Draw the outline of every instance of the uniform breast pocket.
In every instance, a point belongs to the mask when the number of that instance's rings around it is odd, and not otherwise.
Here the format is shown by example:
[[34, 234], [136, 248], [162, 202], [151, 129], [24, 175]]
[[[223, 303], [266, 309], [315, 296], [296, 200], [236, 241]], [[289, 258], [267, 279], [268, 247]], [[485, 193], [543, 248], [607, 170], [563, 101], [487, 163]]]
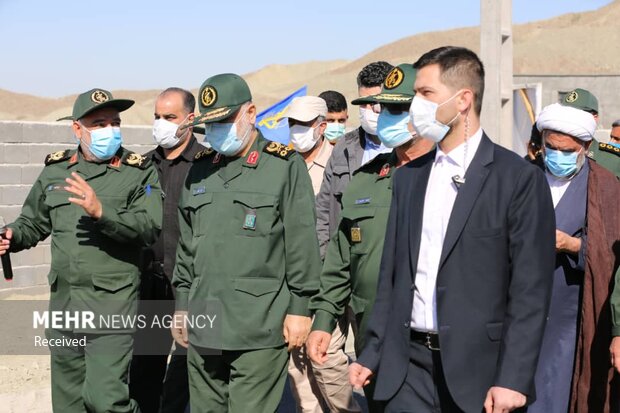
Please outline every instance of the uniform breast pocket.
[[[69, 192], [62, 190], [54, 190], [46, 193], [45, 200], [45, 204], [49, 207], [50, 211], [50, 217], [52, 222], [52, 226], [55, 231], [62, 230], [61, 227], [62, 220], [58, 219], [62, 213], [71, 204], [68, 200], [71, 194]], [[67, 219], [66, 222], [70, 222]]]
[[246, 237], [258, 237], [270, 234], [277, 219], [275, 196], [266, 194], [250, 193], [241, 193], [235, 195], [233, 201], [233, 219], [231, 223], [234, 226], [233, 231], [238, 235]]
[[346, 222], [345, 231], [351, 246], [351, 255], [362, 255], [367, 254], [371, 244], [368, 241], [368, 237], [372, 234], [368, 234], [370, 226], [369, 223], [374, 219], [376, 212], [376, 208], [365, 206], [349, 208], [343, 211], [343, 223]]
[[200, 193], [202, 194], [193, 195], [188, 199], [184, 208], [189, 214], [191, 222], [192, 231], [194, 236], [200, 236], [208, 234], [210, 231], [210, 226], [212, 221], [218, 218], [212, 216], [213, 212], [211, 207], [213, 203], [213, 193]]

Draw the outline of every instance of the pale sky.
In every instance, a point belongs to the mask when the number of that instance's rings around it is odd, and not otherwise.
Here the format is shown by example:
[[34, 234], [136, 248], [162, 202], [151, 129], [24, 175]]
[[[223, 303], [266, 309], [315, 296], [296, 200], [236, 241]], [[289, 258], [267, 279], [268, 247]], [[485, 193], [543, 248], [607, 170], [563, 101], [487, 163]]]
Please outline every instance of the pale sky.
[[[52, 97], [81, 92], [95, 86], [110, 89], [160, 89], [172, 84], [188, 88], [197, 88], [206, 77], [223, 72], [248, 73], [269, 64], [291, 64], [313, 60], [356, 59], [378, 47], [413, 34], [479, 24], [479, 0], [393, 0], [389, 1], [279, 0], [170, 1], [154, 0], [0, 0], [0, 88], [16, 92]], [[520, 23], [544, 19], [566, 13], [597, 9], [611, 0], [513, 0], [513, 22]]]

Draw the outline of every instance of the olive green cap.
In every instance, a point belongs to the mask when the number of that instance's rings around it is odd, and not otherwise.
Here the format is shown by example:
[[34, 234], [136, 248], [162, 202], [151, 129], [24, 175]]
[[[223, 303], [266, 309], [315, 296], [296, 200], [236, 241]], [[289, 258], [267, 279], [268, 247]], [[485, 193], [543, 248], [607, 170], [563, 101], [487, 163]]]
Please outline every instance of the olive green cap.
[[57, 119], [57, 121], [66, 120], [74, 120], [76, 121], [97, 110], [109, 107], [115, 108], [120, 112], [127, 110], [135, 103], [133, 100], [125, 99], [114, 99], [112, 93], [102, 89], [96, 88], [80, 94], [74, 103], [72, 115], [67, 116]]
[[200, 115], [195, 118], [194, 122], [183, 126], [186, 127], [204, 123], [210, 123], [219, 121], [228, 117], [237, 111], [243, 104], [252, 100], [251, 92], [245, 80], [236, 74], [227, 73], [213, 76], [207, 79], [201, 86], [199, 92], [199, 107]]
[[396, 104], [411, 103], [415, 95], [414, 86], [417, 72], [409, 62], [395, 67], [388, 73], [383, 83], [381, 93], [356, 99], [351, 102], [354, 105], [358, 105], [370, 103]]
[[565, 106], [569, 106], [572, 107], [589, 112], [594, 112], [598, 114], [598, 100], [592, 93], [587, 90], [579, 88], [576, 88], [565, 95], [560, 103]]

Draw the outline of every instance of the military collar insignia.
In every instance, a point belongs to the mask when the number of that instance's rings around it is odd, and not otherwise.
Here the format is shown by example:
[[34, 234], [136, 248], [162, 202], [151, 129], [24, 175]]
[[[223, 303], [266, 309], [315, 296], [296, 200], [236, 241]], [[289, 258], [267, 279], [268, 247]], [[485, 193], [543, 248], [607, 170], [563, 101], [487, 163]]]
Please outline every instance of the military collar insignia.
[[217, 100], [218, 96], [216, 89], [212, 86], [206, 86], [203, 90], [201, 94], [201, 102], [204, 107], [207, 108], [215, 104]]
[[605, 143], [600, 143], [599, 145], [599, 149], [602, 151], [614, 154], [618, 156], [620, 156], [620, 148], [618, 148], [612, 145]]
[[148, 165], [147, 158], [144, 156], [137, 153], [131, 152], [132, 153], [128, 153], [124, 158], [122, 162], [130, 166], [137, 167], [141, 169], [145, 169]]
[[47, 155], [44, 162], [46, 166], [52, 164], [61, 162], [70, 158], [70, 150], [67, 150], [63, 151], [59, 151], [51, 153]]
[[207, 148], [205, 149], [200, 151], [196, 153], [194, 157], [194, 161], [200, 160], [205, 158], [209, 155], [213, 153], [215, 151], [211, 148]]
[[256, 150], [252, 150], [248, 155], [246, 159], [245, 165], [248, 166], [252, 167], [256, 167], [258, 163], [259, 157], [259, 152]]
[[404, 78], [404, 72], [398, 67], [394, 67], [390, 73], [387, 76], [384, 82], [384, 88], [390, 90], [395, 88], [399, 86], [403, 82]]
[[223, 156], [219, 153], [216, 153], [216, 154], [213, 159], [212, 163], [214, 164], [218, 164], [220, 161], [222, 157]]
[[73, 165], [77, 163], [79, 159], [78, 152], [76, 151], [71, 157], [69, 160], [69, 165]]
[[295, 151], [291, 148], [286, 145], [279, 143], [275, 142], [271, 142], [265, 147], [264, 151], [273, 155], [279, 157], [283, 159], [288, 159]]
[[121, 159], [117, 156], [116, 155], [112, 157], [109, 163], [109, 166], [116, 169], [119, 169], [121, 164]]
[[99, 104], [103, 103], [109, 100], [109, 97], [106, 92], [103, 91], [98, 89], [98, 90], [93, 91], [93, 92], [90, 97], [92, 102]]
[[391, 168], [389, 163], [385, 163], [381, 169], [379, 173], [379, 176], [383, 178], [384, 177], [388, 176]]

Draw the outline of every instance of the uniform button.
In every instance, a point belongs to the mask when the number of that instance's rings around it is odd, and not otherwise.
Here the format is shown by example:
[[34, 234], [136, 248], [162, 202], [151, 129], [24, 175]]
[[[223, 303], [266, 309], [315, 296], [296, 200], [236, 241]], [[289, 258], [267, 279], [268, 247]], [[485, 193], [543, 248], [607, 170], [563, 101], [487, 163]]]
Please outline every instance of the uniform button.
[[415, 288], [415, 284], [411, 284], [411, 287], [410, 288], [412, 292]]
[[409, 322], [405, 322], [403, 326], [405, 327], [409, 327], [410, 322], [409, 324]]
[[223, 187], [224, 185], [224, 188], [228, 188], [229, 187], [229, 183], [224, 183]]

